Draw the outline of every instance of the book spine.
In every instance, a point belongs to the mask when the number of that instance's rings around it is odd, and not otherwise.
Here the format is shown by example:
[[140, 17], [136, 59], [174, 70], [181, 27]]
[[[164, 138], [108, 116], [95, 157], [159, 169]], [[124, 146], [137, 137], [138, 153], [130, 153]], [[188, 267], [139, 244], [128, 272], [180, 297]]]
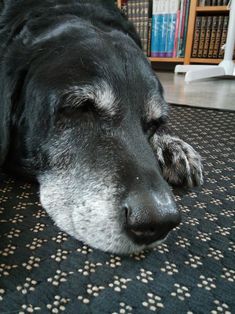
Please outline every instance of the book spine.
[[136, 3], [137, 8], [138, 24], [139, 33], [141, 40], [142, 47], [143, 51], [145, 50], [144, 43], [144, 39], [143, 22], [143, 10], [144, 4], [143, 0]]
[[159, 57], [165, 57], [166, 52], [167, 34], [167, 28], [168, 16], [167, 9], [168, 5], [168, 1], [163, 0], [165, 1], [162, 2], [162, 12], [161, 16], [162, 18], [160, 24], [160, 33], [159, 50]]
[[176, 18], [177, 8], [176, 6], [177, 0], [173, 0], [170, 2], [168, 19], [167, 38], [167, 44], [166, 57], [171, 57], [173, 56], [174, 42], [175, 28], [176, 22]]
[[160, 0], [153, 0], [153, 7], [152, 12], [153, 10], [152, 19], [152, 23], [151, 42], [151, 56], [154, 57], [159, 57], [159, 52], [160, 28], [161, 19], [160, 8]]
[[142, 41], [142, 38], [140, 32], [139, 14], [138, 7], [138, 2], [139, 1], [135, 0], [133, 4], [133, 9], [134, 13], [133, 11], [134, 17], [134, 24], [138, 34], [139, 34], [139, 35]]
[[197, 16], [196, 18], [194, 34], [193, 44], [192, 51], [192, 57], [195, 58], [197, 57], [198, 48], [199, 44], [200, 31], [201, 25], [201, 18], [202, 18], [201, 16]]
[[174, 43], [173, 53], [173, 57], [176, 57], [177, 55], [178, 38], [179, 29], [180, 21], [180, 5], [178, 0], [178, 8], [176, 18], [176, 26], [175, 30]]
[[219, 58], [223, 58], [224, 54], [224, 51], [223, 46], [226, 44], [227, 36], [228, 29], [229, 17], [227, 16], [224, 17], [223, 28], [221, 38], [220, 46], [219, 57]]
[[127, 3], [127, 14], [129, 21], [133, 22], [133, 10], [132, 12], [133, 1], [129, 0]]
[[148, 27], [149, 11], [149, 0], [145, 0], [144, 4], [143, 21], [143, 30], [144, 34], [143, 35], [144, 47], [144, 51], [147, 56], [148, 50]]
[[137, 31], [139, 35], [141, 40], [142, 46], [143, 48], [143, 36], [141, 32], [141, 23], [140, 8], [142, 4], [143, 3], [138, 3], [136, 0], [134, 3], [134, 14], [135, 24], [134, 22]]
[[204, 46], [205, 40], [206, 29], [207, 21], [207, 16], [202, 16], [201, 25], [200, 35], [199, 39], [199, 43], [197, 57], [200, 58], [202, 57], [203, 53]]
[[199, 1], [198, 5], [201, 6], [205, 6], [205, 0], [199, 0]]
[[179, 56], [184, 57], [185, 53], [186, 44], [187, 36], [188, 27], [189, 15], [190, 4], [190, 0], [188, 0], [186, 1], [186, 5], [185, 22], [184, 33], [183, 37], [182, 48], [181, 55]]
[[182, 23], [181, 28], [180, 37], [179, 52], [179, 56], [182, 56], [183, 41], [185, 28], [186, 11], [186, 8], [187, 0], [184, 0], [183, 5]]
[[122, 0], [121, 5], [121, 11], [122, 11], [124, 15], [128, 16], [127, 11], [127, 0]]
[[151, 37], [152, 21], [152, 2], [154, 1], [150, 0], [149, 2], [148, 15], [148, 35], [147, 50], [147, 55], [150, 56], [151, 56]]
[[221, 37], [223, 29], [223, 26], [224, 16], [219, 16], [217, 32], [216, 33], [215, 43], [213, 51], [213, 58], [218, 58], [220, 47]]
[[213, 16], [212, 26], [210, 42], [208, 54], [208, 58], [212, 58], [213, 56], [214, 47], [215, 43], [216, 34], [218, 25], [218, 16]]
[[149, 56], [150, 58], [151, 54], [151, 36], [152, 22], [152, 18], [149, 18], [148, 23], [148, 37], [147, 56]]
[[177, 50], [177, 57], [179, 57], [180, 53], [180, 49], [181, 33], [182, 26], [183, 16], [183, 12], [184, 0], [181, 0], [180, 7], [180, 20], [178, 34]]
[[212, 6], [217, 6], [218, 4], [218, 0], [212, 0], [211, 3]]
[[213, 17], [212, 16], [208, 16], [207, 21], [206, 33], [205, 38], [205, 42], [203, 52], [203, 58], [207, 58], [208, 54], [209, 47], [211, 34], [212, 25], [212, 21]]

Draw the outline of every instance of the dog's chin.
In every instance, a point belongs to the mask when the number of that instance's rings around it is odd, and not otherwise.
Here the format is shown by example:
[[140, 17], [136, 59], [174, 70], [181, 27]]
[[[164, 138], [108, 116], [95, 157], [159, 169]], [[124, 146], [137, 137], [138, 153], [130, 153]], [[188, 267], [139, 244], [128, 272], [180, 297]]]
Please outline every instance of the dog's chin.
[[168, 237], [168, 234], [167, 236], [160, 240], [154, 242], [149, 245], [148, 246], [149, 249], [152, 249], [157, 247], [166, 241]]
[[[115, 242], [109, 243], [109, 246], [105, 245], [105, 241], [103, 242], [98, 242], [86, 241], [86, 239], [83, 239], [82, 241], [91, 247], [105, 252], [120, 255], [126, 255], [137, 254], [144, 251], [148, 251], [158, 247], [160, 245], [165, 242], [168, 237], [168, 235], [164, 238], [147, 245], [141, 245], [135, 244], [132, 240], [127, 237], [122, 235], [120, 237], [122, 240]], [[81, 242], [81, 237], [76, 235], [77, 234], [71, 234], [71, 235]]]

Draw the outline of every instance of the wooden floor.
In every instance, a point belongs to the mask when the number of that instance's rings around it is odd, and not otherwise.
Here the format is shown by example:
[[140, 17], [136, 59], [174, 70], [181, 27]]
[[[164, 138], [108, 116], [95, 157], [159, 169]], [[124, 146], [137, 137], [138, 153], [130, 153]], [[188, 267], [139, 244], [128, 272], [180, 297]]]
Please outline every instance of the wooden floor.
[[164, 88], [165, 92], [165, 98], [169, 103], [183, 104], [200, 107], [213, 108], [223, 109], [230, 110], [235, 110], [235, 79], [213, 79], [194, 82], [187, 84], [184, 80], [184, 75], [180, 74], [175, 74], [171, 72], [156, 72]]

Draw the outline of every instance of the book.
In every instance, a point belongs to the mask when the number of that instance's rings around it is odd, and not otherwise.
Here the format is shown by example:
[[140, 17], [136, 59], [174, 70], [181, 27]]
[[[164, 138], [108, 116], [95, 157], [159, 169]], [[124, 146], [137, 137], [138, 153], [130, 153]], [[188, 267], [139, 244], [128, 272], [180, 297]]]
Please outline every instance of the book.
[[188, 28], [189, 14], [190, 4], [190, 0], [186, 0], [186, 6], [185, 21], [183, 37], [182, 46], [181, 50], [180, 57], [184, 57], [185, 53], [186, 44]]
[[213, 52], [213, 58], [218, 58], [220, 47], [222, 31], [223, 31], [223, 26], [224, 16], [219, 16], [217, 30], [216, 34], [214, 47]]
[[173, 57], [174, 46], [175, 38], [176, 26], [177, 14], [179, 6], [179, 0], [171, 0], [169, 4], [169, 14], [168, 19], [167, 38], [166, 57]]
[[162, 21], [160, 25], [159, 50], [159, 57], [166, 57], [167, 43], [167, 32], [169, 13], [168, 15], [169, 7], [169, 1], [172, 1], [170, 0], [163, 0], [162, 3]]
[[201, 24], [200, 31], [199, 42], [197, 56], [198, 58], [202, 58], [203, 54], [204, 45], [205, 41], [206, 30], [207, 20], [207, 16], [202, 16], [201, 19]]
[[149, 30], [149, 24], [148, 26], [149, 20], [149, 16], [151, 15], [150, 8], [150, 1], [148, 0], [146, 2], [145, 0], [144, 6], [143, 17], [142, 21], [144, 34], [143, 35], [144, 47], [144, 51], [147, 56], [148, 54], [148, 48]]
[[139, 3], [136, 1], [134, 1], [133, 6], [133, 13], [134, 23], [136, 30], [140, 37], [142, 45], [143, 47], [143, 34], [142, 34], [140, 19], [141, 21], [140, 10], [140, 3]]
[[163, 11], [162, 6], [163, 2], [160, 0], [153, 0], [153, 4], [152, 11], [153, 12], [152, 17], [152, 23], [151, 42], [151, 56], [154, 57], [159, 57], [160, 50], [160, 34], [162, 19], [162, 15]]
[[193, 42], [192, 53], [192, 57], [195, 58], [197, 57], [199, 43], [200, 31], [201, 25], [201, 21], [202, 17], [201, 16], [197, 16], [196, 19], [195, 24], [194, 35]]
[[205, 6], [206, 1], [204, 0], [199, 0], [199, 1], [198, 5], [201, 6]]
[[134, 0], [129, 0], [127, 3], [127, 15], [129, 20], [133, 23], [138, 34], [139, 34], [143, 50], [146, 55], [148, 54], [148, 48], [149, 28], [149, 24], [148, 26], [149, 20], [149, 16], [151, 16], [151, 12], [149, 12], [150, 8], [150, 2], [152, 1], [146, 0], [140, 0], [142, 1]]
[[129, 21], [132, 22], [133, 22], [133, 13], [132, 8], [133, 4], [133, 0], [129, 0], [128, 2], [127, 0], [127, 16]]
[[209, 49], [208, 54], [208, 58], [212, 58], [213, 56], [214, 47], [215, 43], [216, 36], [218, 25], [218, 16], [213, 16], [212, 25], [211, 35]]
[[128, 15], [127, 12], [127, 4], [128, 0], [122, 0], [121, 3], [121, 9], [122, 13], [126, 16]]
[[208, 16], [207, 18], [207, 22], [206, 31], [204, 47], [203, 52], [203, 58], [207, 58], [209, 49], [210, 39], [211, 35], [212, 25], [213, 16]]
[[147, 29], [147, 24], [146, 17], [147, 19], [146, 12], [146, 1], [142, 1], [144, 0], [137, 2], [136, 12], [138, 24], [138, 31], [141, 41], [143, 50], [146, 54], [146, 49], [147, 33], [146, 35]]
[[184, 6], [184, 4], [185, 0], [180, 0], [180, 19], [179, 24], [178, 35], [177, 50], [177, 57], [179, 57], [180, 47], [181, 42], [181, 38], [182, 34], [181, 36], [183, 25], [182, 27], [183, 22]]
[[179, 33], [180, 17], [180, 9], [181, 5], [179, 0], [178, 2], [178, 6], [176, 20], [175, 34], [174, 41], [173, 56], [174, 57], [178, 56], [177, 55], [178, 41], [179, 37]]
[[147, 50], [147, 55], [150, 56], [151, 56], [151, 40], [152, 24], [152, 10], [153, 0], [149, 0], [149, 7], [148, 24], [148, 33]]
[[229, 16], [224, 16], [223, 26], [221, 38], [219, 53], [218, 57], [221, 58], [225, 57], [224, 56], [224, 51], [223, 47], [226, 43], [227, 38], [228, 26], [229, 20]]

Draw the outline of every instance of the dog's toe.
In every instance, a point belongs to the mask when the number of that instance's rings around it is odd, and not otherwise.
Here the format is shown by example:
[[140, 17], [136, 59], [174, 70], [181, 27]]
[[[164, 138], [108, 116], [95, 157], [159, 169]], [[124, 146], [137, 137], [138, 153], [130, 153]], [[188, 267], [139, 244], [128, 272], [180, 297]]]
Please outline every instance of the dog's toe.
[[203, 168], [200, 154], [195, 151], [191, 146], [182, 140], [176, 137], [173, 137], [168, 135], [164, 135], [160, 140], [158, 135], [153, 140], [153, 144], [154, 150], [161, 166], [164, 178], [171, 184], [179, 186], [180, 185], [191, 187], [198, 186], [203, 184]]

